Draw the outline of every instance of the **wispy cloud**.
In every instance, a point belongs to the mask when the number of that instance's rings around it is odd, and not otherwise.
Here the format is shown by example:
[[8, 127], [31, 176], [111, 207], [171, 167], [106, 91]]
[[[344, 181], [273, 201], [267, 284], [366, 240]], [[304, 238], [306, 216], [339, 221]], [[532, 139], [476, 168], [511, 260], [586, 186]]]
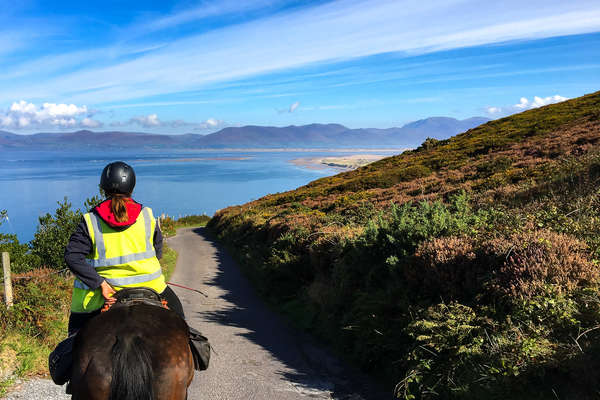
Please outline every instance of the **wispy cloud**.
[[301, 102], [297, 101], [290, 105], [290, 106], [288, 110], [289, 113], [292, 113], [299, 107], [300, 103]]
[[277, 109], [277, 113], [279, 114], [283, 114], [292, 113], [300, 106], [300, 102], [298, 101], [297, 101], [293, 103], [287, 108], [283, 109]]
[[207, 18], [217, 17], [234, 14], [242, 14], [268, 7], [272, 7], [284, 1], [266, 0], [243, 1], [231, 0], [224, 0], [211, 3], [203, 2], [197, 6], [176, 11], [168, 15], [157, 18], [144, 18], [144, 21], [140, 22], [129, 27], [130, 33], [144, 34], [172, 28], [191, 23], [200, 21]]
[[[167, 45], [99, 67], [87, 67], [46, 80], [28, 84], [26, 79], [7, 83], [7, 88], [0, 93], [0, 101], [6, 101], [17, 93], [28, 98], [67, 98], [73, 102], [111, 102], [197, 89], [214, 82], [226, 82], [244, 77], [316, 63], [330, 62], [388, 52], [420, 53], [520, 39], [529, 39], [590, 32], [600, 30], [600, 5], [597, 1], [559, 2], [550, 3], [539, 0], [478, 3], [474, 0], [431, 1], [427, 2], [417, 1], [373, 0], [369, 1], [341, 0], [310, 8], [305, 8], [174, 40]], [[203, 16], [191, 11], [167, 17], [156, 25], [162, 30]], [[78, 92], [68, 92], [76, 87]]]
[[109, 126], [116, 127], [129, 127], [138, 126], [143, 128], [152, 130], [162, 128], [182, 129], [183, 128], [196, 131], [203, 131], [216, 130], [227, 125], [224, 121], [214, 118], [210, 118], [201, 122], [192, 122], [179, 119], [177, 120], [161, 120], [155, 112], [151, 114], [136, 116], [124, 121], [113, 121]]

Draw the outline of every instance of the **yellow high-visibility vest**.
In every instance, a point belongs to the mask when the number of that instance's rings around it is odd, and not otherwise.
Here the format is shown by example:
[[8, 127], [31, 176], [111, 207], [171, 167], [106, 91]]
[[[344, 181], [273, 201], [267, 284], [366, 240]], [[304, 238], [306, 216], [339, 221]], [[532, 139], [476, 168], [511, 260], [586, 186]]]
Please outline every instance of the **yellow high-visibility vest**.
[[[150, 208], [144, 207], [134, 224], [121, 231], [115, 230], [93, 213], [86, 213], [84, 217], [93, 245], [93, 252], [87, 257], [89, 262], [96, 270], [116, 291], [128, 287], [149, 287], [161, 294], [166, 288], [165, 279], [159, 262], [156, 256], [153, 244], [153, 239], [156, 223]], [[74, 284], [71, 308], [72, 312], [91, 312], [103, 307], [104, 301], [100, 288], [93, 290], [76, 278]]]

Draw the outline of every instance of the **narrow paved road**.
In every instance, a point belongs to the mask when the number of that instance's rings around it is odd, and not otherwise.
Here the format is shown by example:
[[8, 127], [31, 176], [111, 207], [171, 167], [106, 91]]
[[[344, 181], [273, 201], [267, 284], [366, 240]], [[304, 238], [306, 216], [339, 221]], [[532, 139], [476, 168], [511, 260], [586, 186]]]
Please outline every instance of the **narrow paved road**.
[[208, 337], [216, 352], [212, 355], [210, 368], [206, 371], [197, 372], [189, 391], [189, 399], [350, 399], [355, 400], [386, 399], [392, 397], [379, 391], [365, 378], [347, 369], [333, 357], [312, 343], [308, 337], [291, 329], [278, 315], [273, 312], [257, 297], [236, 265], [220, 246], [209, 238], [205, 230], [201, 228], [179, 229], [177, 236], [169, 240], [169, 245], [179, 253], [176, 270], [170, 281], [199, 289], [207, 294], [208, 298], [194, 292], [174, 287], [183, 304], [188, 322]]
[[[198, 293], [174, 287], [183, 304], [188, 323], [204, 333], [209, 339], [215, 351], [212, 355], [209, 370], [197, 373], [189, 390], [189, 400], [206, 400], [210, 399], [227, 400], [277, 400], [308, 399], [375, 400], [392, 398], [390, 394], [383, 393], [364, 377], [344, 367], [339, 361], [317, 346], [307, 336], [290, 329], [286, 323], [257, 297], [235, 264], [217, 243], [211, 240], [202, 228], [179, 229], [177, 236], [167, 241], [179, 254], [176, 270], [171, 278], [172, 282], [199, 289], [207, 294], [207, 298]], [[64, 387], [60, 387], [45, 379], [33, 379], [19, 384], [4, 398], [8, 400], [67, 400], [71, 397], [64, 394]]]

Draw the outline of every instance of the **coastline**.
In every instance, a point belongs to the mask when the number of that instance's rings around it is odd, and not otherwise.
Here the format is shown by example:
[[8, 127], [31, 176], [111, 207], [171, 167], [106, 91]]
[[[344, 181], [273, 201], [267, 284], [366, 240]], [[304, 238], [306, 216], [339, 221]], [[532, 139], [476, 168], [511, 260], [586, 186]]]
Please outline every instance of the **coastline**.
[[299, 167], [316, 170], [320, 170], [328, 168], [332, 168], [341, 171], [347, 171], [355, 169], [390, 156], [391, 155], [371, 154], [352, 154], [354, 155], [349, 155], [330, 157], [322, 157], [300, 158], [290, 160], [289, 162]]

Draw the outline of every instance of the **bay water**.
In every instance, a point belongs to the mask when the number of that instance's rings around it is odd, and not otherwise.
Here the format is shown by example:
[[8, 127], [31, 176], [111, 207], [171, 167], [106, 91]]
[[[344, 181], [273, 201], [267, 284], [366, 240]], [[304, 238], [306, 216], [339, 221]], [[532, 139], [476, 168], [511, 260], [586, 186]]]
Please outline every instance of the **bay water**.
[[0, 233], [15, 233], [23, 244], [32, 239], [37, 228], [39, 215], [56, 212], [57, 203], [67, 197], [75, 209], [82, 209], [85, 199], [99, 194], [98, 184], [101, 171], [107, 163], [120, 160], [131, 164], [136, 172], [137, 182], [133, 197], [137, 201], [152, 208], [156, 216], [166, 214], [175, 217], [194, 214], [213, 215], [216, 210], [232, 205], [242, 204], [270, 193], [286, 191], [304, 185], [313, 180], [340, 172], [332, 168], [308, 169], [290, 163], [290, 159], [348, 154], [348, 152], [308, 152], [255, 150], [251, 151], [188, 151], [182, 150], [101, 152], [97, 151], [70, 152], [56, 151], [13, 151], [1, 150], [0, 155], [0, 210], [7, 210], [9, 219], [0, 225]]

